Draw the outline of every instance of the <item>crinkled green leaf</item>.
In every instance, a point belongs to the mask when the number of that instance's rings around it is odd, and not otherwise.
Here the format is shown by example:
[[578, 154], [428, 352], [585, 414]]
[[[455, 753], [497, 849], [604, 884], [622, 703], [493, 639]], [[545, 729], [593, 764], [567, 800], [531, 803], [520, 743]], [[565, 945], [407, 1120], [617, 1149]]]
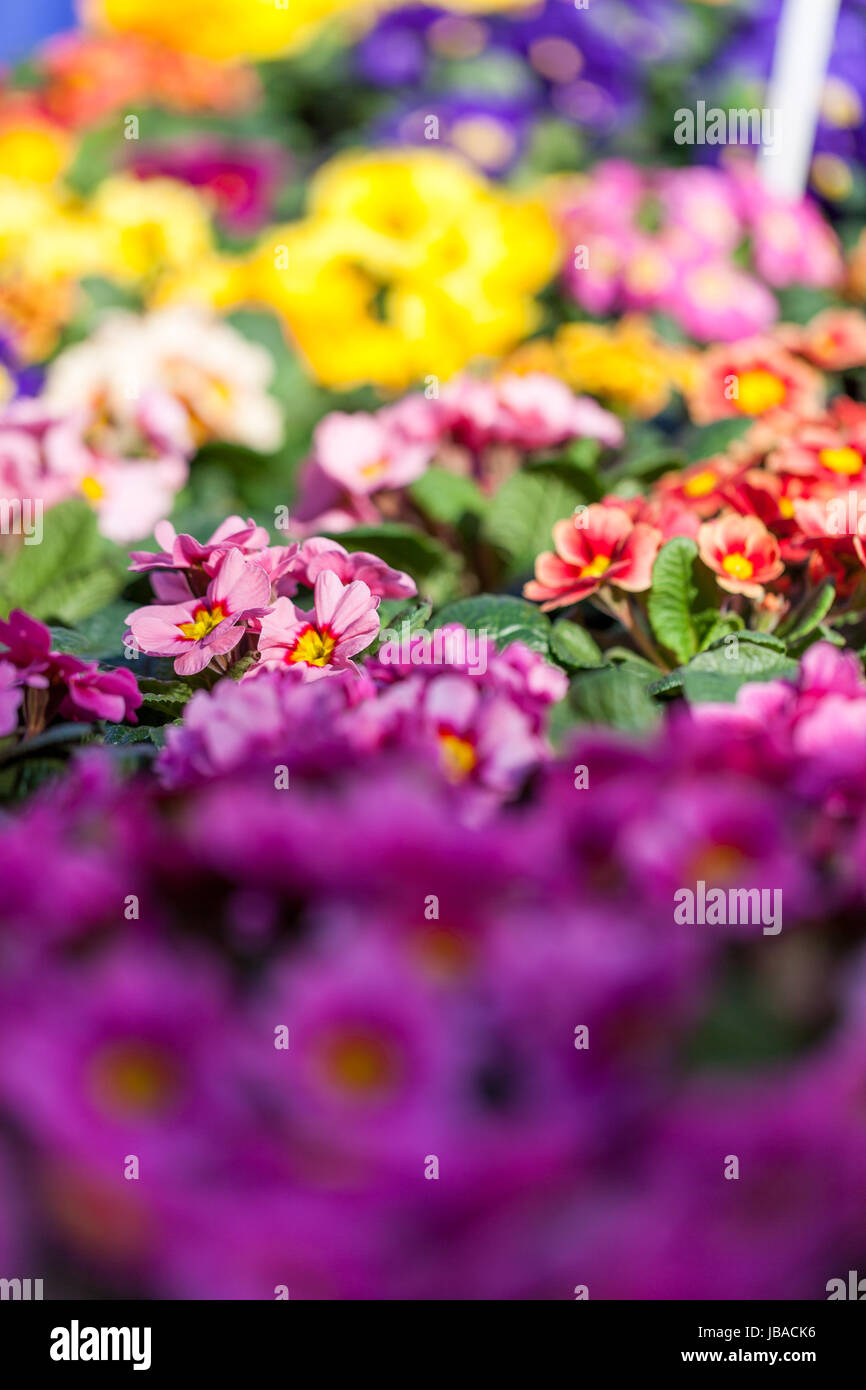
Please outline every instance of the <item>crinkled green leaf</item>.
[[449, 623], [458, 623], [475, 632], [486, 632], [500, 649], [514, 641], [522, 641], [533, 650], [548, 655], [551, 626], [550, 619], [535, 606], [520, 598], [507, 595], [480, 595], [449, 603], [435, 613], [433, 627], [437, 628]]
[[819, 587], [804, 605], [790, 615], [788, 620], [779, 627], [779, 636], [784, 637], [789, 644], [796, 643], [818, 627], [829, 612], [835, 599], [835, 586], [829, 581]]
[[684, 693], [690, 703], [717, 702], [734, 702], [741, 686], [749, 682], [763, 682], [781, 678], [790, 679], [796, 675], [798, 667], [786, 654], [783, 644], [765, 634], [746, 632], [731, 635], [695, 657], [683, 670]]
[[698, 635], [692, 611], [697, 595], [697, 587], [693, 578], [693, 566], [698, 553], [696, 542], [686, 537], [675, 537], [662, 546], [653, 565], [651, 587], [647, 603], [648, 614], [656, 640], [681, 663], [687, 662], [698, 650]]
[[602, 668], [583, 672], [572, 680], [568, 702], [583, 723], [604, 725], [630, 732], [643, 732], [653, 728], [660, 716], [660, 711], [648, 693], [648, 683], [643, 673], [629, 663], [616, 667], [606, 666]]
[[13, 608], [21, 608], [40, 620], [56, 619], [70, 627], [104, 606], [119, 593], [125, 582], [125, 557], [119, 549], [98, 534], [96, 515], [85, 502], [73, 498], [52, 508], [44, 514], [42, 539], [39, 545], [22, 545], [6, 562], [0, 571], [0, 611], [5, 617]]
[[412, 484], [409, 490], [413, 500], [420, 510], [434, 521], [455, 526], [467, 515], [482, 515], [487, 503], [477, 484], [472, 478], [438, 467], [431, 467]]
[[549, 468], [517, 472], [503, 484], [492, 499], [482, 524], [482, 537], [506, 555], [509, 573], [513, 575], [531, 574], [538, 553], [552, 548], [552, 529], [556, 522], [571, 515], [575, 507], [587, 501], [583, 488], [576, 482]]
[[597, 644], [587, 630], [578, 624], [569, 620], [560, 620], [554, 624], [550, 640], [550, 649], [552, 657], [567, 669], [576, 670], [601, 666], [605, 659]]

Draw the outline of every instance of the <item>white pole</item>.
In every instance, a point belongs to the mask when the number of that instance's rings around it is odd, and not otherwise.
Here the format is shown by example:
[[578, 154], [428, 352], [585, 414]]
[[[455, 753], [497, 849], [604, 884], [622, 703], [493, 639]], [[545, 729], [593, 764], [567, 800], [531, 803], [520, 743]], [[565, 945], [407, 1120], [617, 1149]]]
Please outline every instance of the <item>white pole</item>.
[[764, 146], [761, 155], [761, 174], [766, 187], [772, 192], [791, 199], [800, 199], [806, 190], [821, 100], [837, 22], [840, 0], [785, 0], [779, 28], [767, 101], [773, 117], [776, 135], [772, 147]]

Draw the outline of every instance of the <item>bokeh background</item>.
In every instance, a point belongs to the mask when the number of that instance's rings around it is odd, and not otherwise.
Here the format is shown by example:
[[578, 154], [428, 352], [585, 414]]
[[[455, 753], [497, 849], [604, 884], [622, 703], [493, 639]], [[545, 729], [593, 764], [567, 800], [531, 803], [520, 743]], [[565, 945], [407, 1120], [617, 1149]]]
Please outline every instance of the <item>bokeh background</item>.
[[[38, 547], [0, 536], [0, 1278], [43, 1278], [46, 1298], [369, 1299], [816, 1299], [866, 1261], [865, 699], [862, 554], [792, 530], [797, 488], [773, 494], [758, 436], [749, 501], [788, 548], [778, 603], [809, 600], [782, 643], [755, 616], [747, 670], [762, 684], [736, 707], [727, 668], [709, 652], [685, 678], [640, 661], [609, 610], [556, 625], [519, 597], [557, 521], [588, 504], [651, 505], [658, 525], [712, 518], [734, 449], [789, 393], [805, 422], [840, 394], [820, 482], [844, 486], [865, 467], [864, 3], [843, 0], [804, 202], [780, 203], [759, 182], [752, 150], [676, 143], [679, 106], [762, 104], [781, 0], [605, 0], [369, 7], [316, 0], [92, 0], [78, 7], [35, 0], [0, 17], [0, 492], [45, 501], [45, 537]], [[125, 616], [152, 598], [144, 572], [175, 532], [206, 538], [235, 516], [248, 551], [287, 544], [278, 509], [289, 509], [296, 537], [338, 536], [379, 591], [384, 622], [454, 621], [492, 631], [484, 668], [389, 666], [371, 649], [360, 681], [179, 681], [163, 655], [124, 660]], [[674, 892], [696, 882], [783, 893], [783, 932], [676, 922]], [[714, 595], [702, 642], [742, 630], [747, 598]], [[753, 409], [734, 421], [720, 401], [727, 371], [748, 371]]]

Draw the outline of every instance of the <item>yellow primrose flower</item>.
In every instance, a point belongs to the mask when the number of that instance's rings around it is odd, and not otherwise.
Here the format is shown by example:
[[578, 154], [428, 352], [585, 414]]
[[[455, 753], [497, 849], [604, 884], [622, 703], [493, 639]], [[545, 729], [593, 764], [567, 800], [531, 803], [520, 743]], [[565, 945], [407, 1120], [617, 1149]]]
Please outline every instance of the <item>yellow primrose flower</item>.
[[526, 343], [505, 364], [508, 370], [527, 371], [546, 370], [558, 375], [576, 391], [588, 393], [643, 418], [649, 418], [665, 408], [674, 390], [684, 392], [693, 374], [693, 353], [663, 342], [655, 335], [647, 320], [638, 315], [630, 315], [611, 325], [588, 323], [564, 324], [550, 341]]
[[120, 175], [105, 180], [98, 188], [91, 202], [91, 211], [108, 233], [110, 241], [109, 263], [104, 270], [122, 280], [152, 279], [165, 272], [192, 269], [210, 255], [212, 247], [210, 222], [206, 204], [189, 186], [166, 178], [143, 181], [130, 176]]
[[193, 303], [221, 310], [230, 310], [253, 298], [248, 260], [214, 252], [192, 266], [179, 271], [166, 273], [158, 282], [148, 298], [149, 306], [156, 307], [179, 302]]
[[32, 230], [25, 243], [19, 250], [18, 260], [25, 274], [32, 278], [42, 280], [57, 278], [75, 279], [109, 272], [112, 265], [112, 245], [106, 229], [98, 219], [85, 210], [72, 207], [55, 210], [54, 216]]
[[17, 110], [14, 105], [0, 113], [0, 167], [6, 177], [26, 183], [45, 185], [53, 183], [70, 162], [74, 147], [74, 139], [58, 125], [29, 110]]
[[[313, 179], [309, 216], [299, 222], [272, 229], [250, 260], [250, 297], [271, 305], [280, 313], [316, 375], [330, 385], [349, 385], [368, 380], [403, 388], [427, 373], [448, 376], [474, 357], [506, 352], [538, 325], [534, 294], [553, 276], [557, 261], [557, 237], [541, 202], [497, 190], [450, 152], [402, 151], [349, 152], [328, 163]], [[357, 347], [361, 342], [369, 349], [366, 359]]]
[[4, 174], [0, 179], [0, 256], [5, 258], [16, 253], [19, 247], [25, 244], [34, 231], [57, 216], [60, 205], [55, 195], [45, 187], [8, 177]]
[[367, 262], [385, 273], [409, 271], [423, 265], [431, 244], [447, 229], [461, 226], [469, 203], [483, 195], [484, 181], [457, 157], [446, 152], [423, 150], [350, 151], [327, 162], [312, 180], [307, 201], [310, 215], [342, 221], [357, 239]]
[[348, 14], [358, 9], [358, 0], [256, 0], [84, 0], [84, 15], [89, 26], [105, 31], [133, 34], [162, 43], [169, 47], [219, 61], [240, 58], [267, 58], [302, 47], [313, 37], [323, 22], [336, 15]]
[[[220, 61], [236, 58], [264, 59], [304, 48], [329, 20], [337, 20], [354, 30], [367, 28], [385, 8], [398, 7], [400, 0], [301, 0], [82, 0], [85, 21], [90, 27], [110, 32], [131, 33], [162, 43], [169, 47]], [[443, 0], [442, 9], [464, 14], [525, 9], [526, 0]]]

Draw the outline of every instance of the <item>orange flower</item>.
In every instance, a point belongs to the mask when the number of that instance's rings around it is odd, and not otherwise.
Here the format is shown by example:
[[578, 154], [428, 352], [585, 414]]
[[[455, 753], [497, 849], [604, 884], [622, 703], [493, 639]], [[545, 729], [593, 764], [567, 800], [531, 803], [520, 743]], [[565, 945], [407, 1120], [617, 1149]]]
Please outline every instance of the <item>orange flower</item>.
[[703, 518], [709, 517], [719, 511], [723, 502], [723, 488], [742, 472], [742, 466], [724, 455], [716, 455], [684, 468], [675, 470], [662, 476], [656, 485], [655, 491], [659, 497], [678, 502]]
[[625, 509], [614, 505], [594, 504], [580, 510], [572, 517], [559, 522], [552, 528], [556, 553], [544, 552], [536, 559], [535, 580], [526, 583], [524, 593], [527, 598], [541, 602], [544, 611], [572, 604], [596, 591], [604, 583], [632, 592], [639, 592], [650, 588], [652, 567], [662, 539], [661, 532], [642, 522], [634, 523]]
[[784, 347], [805, 357], [815, 365], [827, 371], [841, 371], [860, 366], [866, 365], [866, 315], [855, 309], [831, 309], [819, 313], [808, 325], [780, 325], [775, 334]]
[[731, 593], [738, 593], [760, 600], [764, 597], [763, 585], [781, 576], [784, 569], [778, 542], [757, 516], [726, 512], [714, 521], [704, 522], [698, 533], [699, 558], [717, 574], [719, 586]]
[[784, 413], [807, 417], [819, 414], [823, 406], [824, 390], [822, 379], [816, 370], [769, 338], [755, 338], [728, 345], [714, 346], [706, 352], [697, 372], [695, 385], [689, 394], [689, 411], [694, 422], [701, 425], [727, 418], [741, 417], [758, 421]]
[[866, 407], [842, 397], [835, 400], [826, 414], [818, 420], [805, 422], [795, 435], [782, 441], [768, 456], [767, 465], [771, 470], [815, 479], [841, 489], [866, 482]]

